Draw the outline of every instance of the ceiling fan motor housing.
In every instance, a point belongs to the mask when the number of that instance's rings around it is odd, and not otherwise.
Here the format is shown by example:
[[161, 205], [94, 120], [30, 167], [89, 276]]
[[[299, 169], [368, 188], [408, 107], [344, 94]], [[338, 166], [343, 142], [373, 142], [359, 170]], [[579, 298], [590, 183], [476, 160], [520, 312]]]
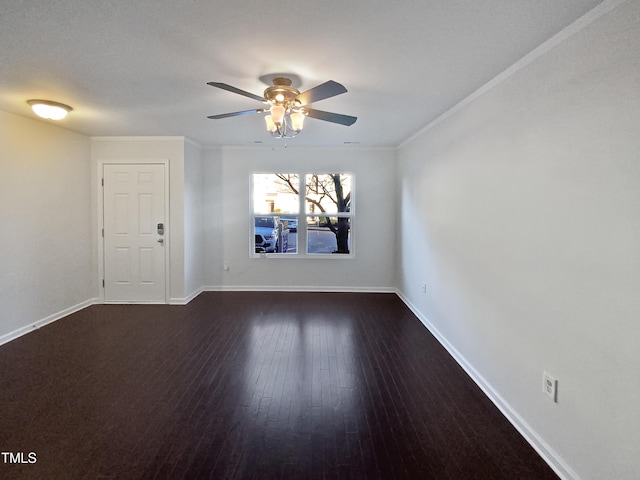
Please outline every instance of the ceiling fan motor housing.
[[291, 86], [291, 79], [280, 77], [273, 80], [274, 85], [264, 90], [264, 97], [269, 104], [283, 106], [288, 112], [289, 110], [301, 107], [301, 102], [295, 98], [300, 95], [300, 91], [292, 87]]

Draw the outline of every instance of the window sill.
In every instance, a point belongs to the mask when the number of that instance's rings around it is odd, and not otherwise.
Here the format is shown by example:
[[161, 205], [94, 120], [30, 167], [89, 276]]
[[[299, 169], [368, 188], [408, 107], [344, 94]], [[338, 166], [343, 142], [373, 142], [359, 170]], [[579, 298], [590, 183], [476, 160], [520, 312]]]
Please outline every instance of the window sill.
[[272, 253], [256, 254], [254, 253], [250, 254], [250, 258], [259, 259], [296, 259], [331, 260], [351, 259], [355, 258], [355, 253], [343, 254], [315, 254], [293, 253]]

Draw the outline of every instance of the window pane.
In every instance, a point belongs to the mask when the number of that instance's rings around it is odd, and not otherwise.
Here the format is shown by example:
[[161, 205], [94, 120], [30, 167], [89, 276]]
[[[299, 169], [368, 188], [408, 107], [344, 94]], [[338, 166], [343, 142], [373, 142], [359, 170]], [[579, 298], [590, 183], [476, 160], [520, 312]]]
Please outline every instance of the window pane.
[[310, 214], [350, 212], [351, 206], [351, 174], [310, 174], [306, 176], [306, 187], [305, 191], [306, 197], [306, 213]]
[[255, 253], [297, 253], [297, 232], [292, 232], [285, 227], [285, 223], [277, 216], [254, 216], [254, 233]]
[[299, 211], [299, 176], [296, 174], [253, 174], [253, 214], [286, 213], [297, 214]]
[[310, 254], [331, 254], [335, 253], [346, 254], [350, 253], [351, 243], [350, 239], [351, 225], [350, 218], [346, 217], [312, 216], [307, 216], [307, 252]]
[[297, 228], [297, 217], [293, 216], [289, 216], [285, 217], [281, 217], [280, 220], [283, 226], [282, 249], [282, 253], [297, 253], [297, 241], [298, 237]]

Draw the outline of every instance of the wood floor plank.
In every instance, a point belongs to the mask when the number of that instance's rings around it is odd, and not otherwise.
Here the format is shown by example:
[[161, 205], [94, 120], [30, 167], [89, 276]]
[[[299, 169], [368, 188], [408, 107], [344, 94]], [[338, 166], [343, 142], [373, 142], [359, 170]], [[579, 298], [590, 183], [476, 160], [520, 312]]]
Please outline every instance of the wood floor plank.
[[0, 448], [6, 452], [36, 452], [36, 464], [0, 464], [0, 479], [186, 479], [418, 479], [539, 480], [558, 478], [396, 295], [391, 294], [250, 292], [210, 292], [201, 294], [187, 306], [141, 305], [94, 305], [0, 347]]

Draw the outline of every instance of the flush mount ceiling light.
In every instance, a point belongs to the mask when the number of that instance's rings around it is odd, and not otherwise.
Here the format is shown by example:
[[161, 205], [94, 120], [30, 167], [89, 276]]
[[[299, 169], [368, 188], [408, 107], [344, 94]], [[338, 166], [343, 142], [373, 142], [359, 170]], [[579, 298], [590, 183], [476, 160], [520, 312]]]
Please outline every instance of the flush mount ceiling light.
[[28, 100], [27, 102], [32, 108], [35, 114], [45, 119], [58, 120], [63, 119], [69, 112], [73, 110], [70, 106], [57, 102], [46, 100]]
[[268, 107], [262, 108], [209, 116], [210, 119], [219, 119], [253, 113], [268, 113], [265, 117], [266, 127], [274, 138], [293, 138], [302, 131], [305, 117], [307, 116], [321, 120], [348, 126], [356, 122], [357, 117], [322, 111], [309, 108], [309, 104], [347, 92], [344, 86], [331, 80], [302, 93], [291, 86], [292, 82], [289, 78], [279, 77], [273, 79], [273, 85], [266, 89], [262, 97], [226, 84], [217, 82], [208, 82], [209, 85], [263, 102]]

